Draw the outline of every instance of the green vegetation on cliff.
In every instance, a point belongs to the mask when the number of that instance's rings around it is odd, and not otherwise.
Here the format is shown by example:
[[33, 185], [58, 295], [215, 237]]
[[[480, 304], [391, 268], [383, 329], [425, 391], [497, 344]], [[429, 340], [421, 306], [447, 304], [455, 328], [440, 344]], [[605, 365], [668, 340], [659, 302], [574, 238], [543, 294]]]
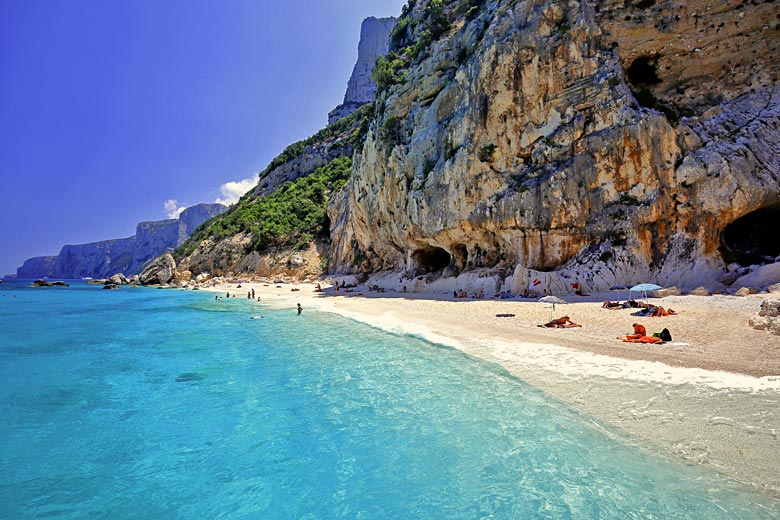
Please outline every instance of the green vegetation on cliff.
[[259, 178], [263, 178], [274, 169], [301, 155], [307, 146], [320, 144], [332, 139], [340, 139], [339, 146], [354, 147], [360, 145], [365, 138], [368, 128], [370, 118], [373, 113], [373, 105], [369, 103], [359, 108], [351, 114], [325, 127], [310, 137], [287, 146], [282, 153], [273, 159], [266, 168], [259, 173]]
[[245, 196], [227, 212], [209, 221], [195, 231], [188, 241], [177, 250], [176, 257], [187, 256], [193, 252], [199, 243], [207, 239], [215, 241], [242, 233], [252, 235], [249, 250], [262, 251], [275, 246], [290, 246], [303, 247], [315, 238], [328, 236], [328, 224], [326, 209], [330, 197], [342, 187], [350, 175], [352, 164], [351, 158], [346, 156], [335, 159], [308, 176], [287, 183], [274, 192], [262, 198]]
[[392, 86], [406, 81], [406, 70], [417, 61], [420, 56], [425, 54], [431, 43], [452, 29], [457, 19], [464, 18], [467, 22], [475, 17], [485, 0], [461, 0], [445, 2], [444, 0], [431, 0], [420, 15], [420, 20], [412, 17], [416, 1], [410, 0], [403, 8], [402, 15], [390, 36], [390, 52], [385, 56], [379, 56], [371, 77], [377, 84], [378, 91], [383, 91]]

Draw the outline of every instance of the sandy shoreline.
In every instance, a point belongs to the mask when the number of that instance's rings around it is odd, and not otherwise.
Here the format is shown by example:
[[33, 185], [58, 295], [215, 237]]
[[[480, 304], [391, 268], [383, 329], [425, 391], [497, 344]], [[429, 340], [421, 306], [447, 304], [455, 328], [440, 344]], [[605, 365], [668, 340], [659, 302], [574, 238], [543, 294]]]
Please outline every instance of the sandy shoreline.
[[[279, 284], [243, 283], [240, 289], [234, 284], [221, 284], [209, 290], [246, 297], [253, 288], [263, 307], [294, 310], [300, 302], [305, 312], [315, 310], [335, 313], [394, 333], [413, 334], [503, 366], [509, 372], [642, 446], [707, 466], [780, 498], [780, 462], [776, 454], [780, 446], [780, 337], [750, 328], [747, 322], [768, 295], [730, 296], [676, 296], [652, 300], [658, 305], [675, 309], [679, 315], [661, 318], [637, 318], [628, 310], [609, 311], [600, 304], [616, 294], [595, 294], [589, 297], [567, 296], [568, 305], [556, 307], [554, 317], [568, 315], [583, 328], [546, 329], [536, 326], [549, 320], [552, 308], [536, 301], [455, 299], [442, 295], [378, 293], [359, 288], [337, 295], [330, 287], [321, 293], [314, 292], [314, 284]], [[674, 342], [662, 346], [621, 343], [615, 336], [629, 333], [633, 322], [643, 323], [650, 333], [669, 327]]]
[[[603, 300], [616, 297], [614, 293], [595, 294], [585, 298], [572, 295], [564, 297], [571, 304], [557, 307], [552, 313], [550, 305], [531, 300], [457, 299], [437, 294], [381, 293], [357, 289], [337, 295], [330, 287], [317, 294], [312, 284], [278, 284], [244, 283], [242, 289], [226, 284], [212, 289], [218, 292], [232, 291], [241, 297], [254, 288], [262, 303], [279, 308], [292, 307], [299, 301], [305, 307], [336, 313], [386, 329], [389, 323], [408, 332], [440, 337], [439, 342], [457, 347], [474, 342], [485, 343], [531, 344], [552, 350], [558, 346], [580, 352], [622, 359], [661, 362], [670, 366], [730, 373], [711, 376], [715, 379], [734, 380], [737, 374], [761, 378], [764, 384], [753, 382], [759, 386], [780, 390], [780, 338], [765, 331], [754, 330], [746, 323], [768, 296], [757, 294], [744, 297], [722, 296], [673, 296], [649, 301], [676, 310], [679, 315], [660, 318], [644, 318], [631, 315], [633, 309], [611, 310], [600, 308]], [[660, 346], [623, 343], [615, 338], [631, 332], [634, 322], [645, 324], [649, 334], [669, 327], [674, 342]], [[551, 313], [555, 317], [567, 315], [584, 327], [569, 329], [546, 329], [537, 327], [550, 319]], [[514, 314], [514, 317], [499, 317], [500, 314]]]

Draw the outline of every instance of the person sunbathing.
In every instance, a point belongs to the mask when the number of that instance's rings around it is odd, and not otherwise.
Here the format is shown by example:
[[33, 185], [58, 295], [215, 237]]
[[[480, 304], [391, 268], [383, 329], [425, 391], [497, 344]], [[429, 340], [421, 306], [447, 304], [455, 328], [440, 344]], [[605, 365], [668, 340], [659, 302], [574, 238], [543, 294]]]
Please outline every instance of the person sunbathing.
[[654, 317], [663, 317], [678, 314], [672, 309], [666, 309], [660, 306], [652, 306], [649, 316]]
[[564, 315], [563, 317], [553, 320], [543, 325], [544, 327], [551, 328], [566, 328], [581, 327], [581, 325], [577, 324], [570, 320], [570, 317]]
[[663, 340], [659, 337], [651, 336], [644, 336], [637, 338], [628, 340], [624, 340], [624, 342], [636, 343], [657, 344], [662, 344]]
[[606, 308], [612, 310], [623, 308], [623, 304], [619, 302], [605, 301], [604, 300], [602, 307], [602, 308]]

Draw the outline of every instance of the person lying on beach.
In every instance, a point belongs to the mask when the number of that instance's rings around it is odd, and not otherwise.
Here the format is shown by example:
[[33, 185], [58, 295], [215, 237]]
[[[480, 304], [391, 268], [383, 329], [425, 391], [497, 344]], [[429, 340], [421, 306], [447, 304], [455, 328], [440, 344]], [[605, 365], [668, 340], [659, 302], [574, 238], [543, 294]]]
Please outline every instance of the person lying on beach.
[[581, 325], [577, 324], [570, 320], [570, 317], [564, 315], [563, 317], [553, 320], [543, 325], [543, 327], [552, 328], [566, 328], [581, 327]]
[[624, 306], [621, 302], [604, 301], [602, 307], [602, 308], [606, 308], [611, 310], [620, 309], [624, 308]]
[[677, 314], [672, 308], [666, 309], [660, 306], [651, 306], [649, 316], [652, 317], [663, 317]]
[[659, 337], [651, 336], [643, 336], [638, 338], [627, 340], [623, 340], [624, 342], [635, 343], [658, 344], [662, 344], [663, 340]]

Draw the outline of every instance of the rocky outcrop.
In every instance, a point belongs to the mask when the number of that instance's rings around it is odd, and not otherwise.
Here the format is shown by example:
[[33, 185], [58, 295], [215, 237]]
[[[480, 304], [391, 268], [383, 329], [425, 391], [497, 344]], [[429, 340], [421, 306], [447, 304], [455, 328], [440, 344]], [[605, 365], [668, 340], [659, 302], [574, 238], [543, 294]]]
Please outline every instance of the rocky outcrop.
[[758, 330], [765, 330], [777, 335], [780, 335], [780, 300], [767, 300], [761, 303], [760, 309], [756, 315], [752, 318], [749, 321], [750, 326]]
[[[408, 287], [428, 288], [477, 283], [517, 292], [538, 277], [550, 292], [570, 292], [574, 280], [593, 290], [652, 280], [663, 286], [719, 288], [726, 269], [724, 243], [732, 225], [758, 211], [776, 212], [780, 205], [780, 90], [774, 56], [780, 45], [777, 3], [726, 6], [712, 1], [653, 3], [597, 2], [596, 9], [585, 3], [558, 3], [530, 0], [481, 4], [475, 16], [455, 18], [457, 1], [445, 5], [453, 24], [408, 67], [404, 81], [379, 95], [375, 119], [346, 189], [329, 207], [332, 239], [331, 265], [338, 273], [356, 273]], [[418, 31], [425, 28], [425, 2], [417, 2]], [[734, 43], [744, 42], [749, 53]]]
[[166, 284], [172, 280], [176, 273], [176, 264], [172, 254], [166, 253], [157, 258], [139, 275], [139, 279], [142, 285], [155, 285]]
[[220, 204], [200, 204], [183, 210], [178, 219], [138, 223], [135, 235], [127, 238], [102, 241], [78, 245], [65, 245], [57, 257], [40, 257], [27, 260], [17, 271], [17, 277], [51, 277], [77, 279], [86, 277], [99, 278], [106, 278], [120, 272], [131, 274], [138, 274], [149, 261], [165, 252], [170, 252], [182, 244], [197, 227], [207, 220], [225, 211], [226, 207]]
[[123, 273], [117, 273], [104, 282], [104, 285], [113, 284], [118, 286], [121, 285], [126, 285], [130, 283]]
[[374, 17], [369, 17], [362, 22], [358, 51], [358, 58], [349, 80], [343, 103], [331, 111], [328, 115], [328, 120], [330, 124], [350, 114], [363, 105], [374, 101], [377, 86], [371, 77], [377, 58], [388, 53], [390, 35], [396, 24], [396, 19], [392, 17], [378, 19]]
[[62, 281], [54, 281], [54, 282], [42, 280], [39, 279], [34, 281], [31, 285], [33, 287], [69, 287], [69, 284]]

